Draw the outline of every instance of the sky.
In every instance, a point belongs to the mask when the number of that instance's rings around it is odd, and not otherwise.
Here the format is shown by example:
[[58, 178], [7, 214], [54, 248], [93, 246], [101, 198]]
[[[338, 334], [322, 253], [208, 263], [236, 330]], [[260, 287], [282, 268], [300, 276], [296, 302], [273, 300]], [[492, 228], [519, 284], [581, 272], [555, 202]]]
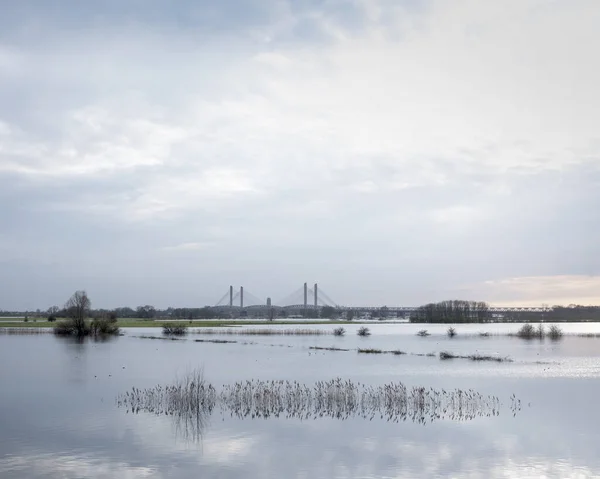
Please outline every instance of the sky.
[[234, 285], [275, 303], [306, 283], [316, 283], [339, 305], [409, 306], [455, 298], [486, 301], [493, 305], [600, 304], [600, 55], [600, 1], [510, 0], [495, 3], [472, 0], [229, 0], [220, 1], [120, 0], [77, 1], [73, 0], [0, 0], [0, 310], [42, 309], [63, 304], [75, 290], [86, 289], [95, 308], [151, 304], [159, 307], [213, 305]]

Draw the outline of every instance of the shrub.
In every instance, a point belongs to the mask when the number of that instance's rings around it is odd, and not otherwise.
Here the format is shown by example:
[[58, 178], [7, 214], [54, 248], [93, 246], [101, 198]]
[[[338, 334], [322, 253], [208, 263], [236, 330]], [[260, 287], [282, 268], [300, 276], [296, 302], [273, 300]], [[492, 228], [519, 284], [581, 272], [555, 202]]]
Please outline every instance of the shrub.
[[548, 332], [548, 337], [552, 340], [557, 340], [561, 339], [563, 335], [563, 331], [562, 330], [559, 326], [555, 325], [551, 325]]
[[55, 322], [57, 318], [55, 317], [57, 316], [51, 315], [49, 317], [48, 315], [47, 321], [50, 322]]
[[102, 335], [115, 335], [119, 333], [119, 327], [117, 324], [116, 320], [113, 320], [108, 317], [106, 318], [100, 318], [92, 320], [90, 327], [90, 333], [95, 336]]
[[75, 328], [71, 321], [67, 320], [63, 320], [56, 323], [54, 327], [54, 334], [64, 336], [71, 335], [75, 334]]
[[27, 316], [24, 318], [24, 322], [28, 322], [29, 320]]
[[162, 326], [163, 330], [163, 334], [168, 335], [182, 336], [187, 334], [187, 327], [185, 324], [169, 323], [164, 323]]
[[447, 331], [447, 334], [449, 338], [452, 338], [456, 336], [457, 334], [455, 328], [451, 327], [449, 327]]
[[369, 328], [362, 326], [364, 327], [360, 327], [357, 332], [358, 335], [364, 337], [368, 336], [371, 334]]
[[335, 328], [333, 331], [334, 336], [344, 336], [345, 334], [345, 329], [342, 327], [337, 327], [339, 328]]
[[533, 339], [535, 336], [535, 328], [530, 323], [526, 323], [521, 327], [517, 333], [517, 337], [524, 339]]
[[427, 330], [421, 330], [417, 332], [417, 335], [421, 337], [426, 337], [430, 335]]

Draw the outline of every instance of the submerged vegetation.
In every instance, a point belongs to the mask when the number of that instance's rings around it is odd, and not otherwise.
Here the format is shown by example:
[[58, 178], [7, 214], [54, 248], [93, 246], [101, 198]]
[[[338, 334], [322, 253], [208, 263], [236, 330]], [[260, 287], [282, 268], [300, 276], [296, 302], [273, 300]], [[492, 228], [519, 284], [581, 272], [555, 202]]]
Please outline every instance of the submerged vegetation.
[[473, 361], [483, 361], [506, 362], [512, 362], [512, 358], [495, 356], [488, 355], [484, 355], [477, 353], [470, 355], [465, 356], [463, 355], [459, 355], [446, 351], [440, 351], [439, 356], [440, 360], [459, 359], [469, 359]]
[[529, 340], [534, 339], [543, 339], [547, 337], [552, 340], [560, 340], [563, 336], [563, 331], [559, 326], [555, 325], [551, 325], [547, 332], [542, 324], [538, 324], [536, 328], [530, 323], [525, 323], [514, 335], [520, 338]]
[[430, 335], [430, 333], [426, 330], [424, 329], [417, 332], [417, 336], [424, 337], [426, 337]]
[[164, 335], [173, 336], [183, 336], [187, 334], [188, 330], [186, 324], [176, 323], [163, 323], [162, 327], [162, 331]]
[[457, 334], [455, 328], [451, 327], [449, 327], [447, 331], [447, 334], [449, 338], [454, 338]]
[[224, 414], [239, 418], [276, 418], [313, 419], [326, 417], [335, 419], [362, 418], [371, 420], [376, 417], [395, 422], [410, 420], [422, 424], [441, 419], [467, 420], [483, 416], [497, 416], [500, 410], [500, 400], [494, 396], [485, 396], [473, 390], [459, 390], [450, 391], [419, 387], [409, 388], [399, 382], [374, 386], [337, 378], [308, 385], [295, 381], [273, 381], [249, 380], [223, 386], [220, 392], [204, 380], [202, 373], [195, 371], [171, 386], [158, 386], [147, 389], [133, 389], [117, 397], [117, 405], [135, 413], [142, 411], [160, 415], [172, 416], [178, 429], [199, 439], [208, 416], [218, 409]]
[[371, 334], [369, 328], [362, 326], [364, 327], [360, 327], [357, 332], [357, 335], [363, 337], [370, 336]]
[[339, 328], [335, 328], [333, 331], [334, 336], [340, 336], [340, 337], [345, 335], [345, 329], [342, 327], [337, 327]]
[[[212, 335], [251, 335], [270, 336], [281, 335], [285, 336], [290, 335], [311, 335], [315, 336], [332, 334], [330, 331], [322, 329], [296, 329], [258, 328], [238, 328], [216, 329], [201, 329], [191, 331], [195, 334]], [[339, 329], [343, 330], [345, 328], [336, 328], [332, 333], [337, 336], [336, 331]]]
[[63, 320], [56, 322], [53, 330], [56, 335], [63, 336], [74, 336], [78, 337], [93, 336], [103, 336], [118, 335], [120, 331], [116, 317], [108, 316], [100, 317], [93, 319], [90, 323], [87, 319], [89, 315], [91, 306], [91, 302], [85, 291], [76, 291], [67, 302], [64, 308], [67, 318]]

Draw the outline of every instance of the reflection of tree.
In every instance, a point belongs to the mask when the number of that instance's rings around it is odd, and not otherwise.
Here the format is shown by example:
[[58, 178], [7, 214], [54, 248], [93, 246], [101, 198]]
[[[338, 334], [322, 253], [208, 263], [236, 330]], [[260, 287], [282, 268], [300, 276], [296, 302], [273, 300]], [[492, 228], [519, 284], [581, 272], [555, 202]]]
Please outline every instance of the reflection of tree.
[[[151, 388], [142, 390], [134, 388], [117, 399], [117, 404], [136, 413], [141, 411], [172, 416], [177, 432], [187, 440], [200, 440], [212, 411], [218, 406], [221, 412], [237, 418], [278, 418], [313, 419], [325, 417], [339, 419], [361, 418], [371, 420], [377, 418], [391, 422], [410, 421], [423, 424], [443, 419], [465, 421], [480, 417], [490, 417], [499, 415], [500, 403], [497, 397], [483, 395], [472, 390], [457, 390], [450, 391], [419, 387], [409, 389], [401, 383], [390, 383], [379, 386], [368, 385], [338, 378], [330, 381], [320, 381], [311, 386], [293, 381], [258, 381], [252, 380], [225, 385], [219, 393], [209, 384], [204, 383], [201, 373], [195, 372], [173, 386]], [[513, 406], [521, 404], [513, 397]]]

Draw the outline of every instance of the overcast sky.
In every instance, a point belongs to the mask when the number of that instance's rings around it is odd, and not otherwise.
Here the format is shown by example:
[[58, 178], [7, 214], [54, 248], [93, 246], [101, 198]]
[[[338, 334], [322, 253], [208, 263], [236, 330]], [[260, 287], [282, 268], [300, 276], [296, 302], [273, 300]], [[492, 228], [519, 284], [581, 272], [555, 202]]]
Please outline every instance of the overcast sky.
[[95, 308], [124, 305], [197, 306], [216, 303], [232, 284], [275, 302], [307, 283], [316, 283], [340, 305], [414, 305], [450, 298], [485, 300], [493, 304], [600, 303], [600, 1], [508, 0], [497, 2], [474, 0], [224, 0], [218, 1], [124, 0], [82, 1], [0, 0], [0, 309], [36, 309], [64, 303], [76, 289], [87, 289]]

